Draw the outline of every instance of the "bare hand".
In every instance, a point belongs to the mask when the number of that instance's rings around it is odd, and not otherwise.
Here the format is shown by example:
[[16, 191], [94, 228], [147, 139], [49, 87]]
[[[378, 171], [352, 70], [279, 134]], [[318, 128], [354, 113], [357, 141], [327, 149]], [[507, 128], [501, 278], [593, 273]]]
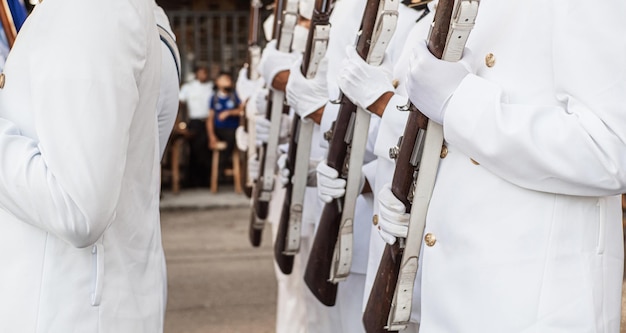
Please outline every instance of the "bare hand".
[[230, 112], [229, 111], [225, 111], [218, 114], [218, 120], [222, 122], [223, 121], [224, 121], [230, 116]]

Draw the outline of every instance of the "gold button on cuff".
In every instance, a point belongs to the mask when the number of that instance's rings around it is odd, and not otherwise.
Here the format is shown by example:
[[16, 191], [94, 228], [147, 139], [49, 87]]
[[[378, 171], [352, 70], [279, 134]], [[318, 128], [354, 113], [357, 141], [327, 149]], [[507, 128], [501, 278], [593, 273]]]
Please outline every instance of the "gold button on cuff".
[[471, 157], [470, 160], [474, 165], [480, 165], [480, 163], [473, 159]]
[[374, 226], [377, 226], [378, 224], [378, 215], [374, 215], [373, 217], [373, 221], [372, 221]]
[[3, 89], [5, 85], [5, 76], [2, 72], [2, 74], [0, 74], [0, 89]]
[[427, 233], [425, 236], [425, 242], [428, 247], [433, 247], [436, 243], [436, 237], [431, 233]]
[[448, 153], [448, 149], [446, 145], [443, 145], [441, 150], [440, 157], [441, 158], [443, 159], [447, 157]]
[[496, 60], [495, 55], [492, 53], [488, 53], [485, 58], [485, 62], [486, 66], [490, 68], [494, 67]]

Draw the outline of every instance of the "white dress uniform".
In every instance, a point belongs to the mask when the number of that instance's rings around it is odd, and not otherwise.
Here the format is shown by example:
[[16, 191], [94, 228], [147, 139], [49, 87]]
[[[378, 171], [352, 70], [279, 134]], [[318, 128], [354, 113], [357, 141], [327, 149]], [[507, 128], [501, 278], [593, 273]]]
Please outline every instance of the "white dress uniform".
[[175, 41], [175, 36], [172, 30], [167, 16], [161, 7], [154, 2], [154, 15], [157, 26], [162, 28], [163, 33], [167, 35], [161, 37], [161, 56], [162, 60], [161, 67], [161, 81], [160, 92], [157, 104], [157, 112], [159, 136], [160, 156], [162, 157], [166, 147], [178, 113], [179, 99], [179, 72], [180, 68], [178, 50]]
[[105, 1], [47, 0], [36, 7], [24, 25], [4, 69], [4, 83], [0, 95], [0, 150], [4, 162], [0, 170], [0, 300], [0, 332], [99, 332], [150, 333], [163, 331], [164, 297], [164, 262], [159, 221], [159, 153], [156, 110], [160, 81], [161, 55], [158, 35], [151, 2], [142, 0], [109, 0]]
[[444, 132], [449, 154], [441, 161], [434, 193], [429, 208], [425, 233], [431, 236], [423, 249], [421, 315], [421, 332], [619, 332], [623, 257], [623, 242], [619, 193], [626, 191], [626, 117], [624, 113], [624, 95], [626, 91], [626, 41], [621, 34], [626, 28], [626, 3], [622, 1], [595, 2], [592, 6], [582, 1], [505, 1], [483, 0], [468, 46], [479, 64], [477, 74], [467, 75], [449, 101], [444, 120]]

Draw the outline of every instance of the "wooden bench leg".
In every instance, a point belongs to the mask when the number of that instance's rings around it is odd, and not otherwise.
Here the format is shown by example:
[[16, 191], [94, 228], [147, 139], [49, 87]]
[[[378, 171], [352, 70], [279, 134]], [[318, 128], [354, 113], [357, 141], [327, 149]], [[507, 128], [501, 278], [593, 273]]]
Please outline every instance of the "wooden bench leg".
[[211, 177], [211, 185], [210, 183], [212, 193], [217, 193], [218, 189], [218, 185], [219, 165], [219, 159], [220, 151], [216, 149], [215, 148], [212, 152], [212, 156]]
[[240, 194], [243, 192], [242, 189], [241, 181], [240, 158], [240, 153], [239, 151], [236, 147], [233, 151], [232, 161], [233, 165], [233, 177], [234, 181], [235, 193]]

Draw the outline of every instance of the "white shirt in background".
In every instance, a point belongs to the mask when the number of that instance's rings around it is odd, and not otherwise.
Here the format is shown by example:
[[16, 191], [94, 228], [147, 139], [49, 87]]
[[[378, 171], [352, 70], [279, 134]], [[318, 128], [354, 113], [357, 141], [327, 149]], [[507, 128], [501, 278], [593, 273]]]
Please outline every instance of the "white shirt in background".
[[205, 119], [208, 117], [209, 107], [209, 102], [213, 89], [213, 84], [210, 82], [202, 83], [197, 80], [193, 80], [183, 85], [180, 92], [179, 97], [180, 101], [186, 103], [188, 111], [189, 119]]

